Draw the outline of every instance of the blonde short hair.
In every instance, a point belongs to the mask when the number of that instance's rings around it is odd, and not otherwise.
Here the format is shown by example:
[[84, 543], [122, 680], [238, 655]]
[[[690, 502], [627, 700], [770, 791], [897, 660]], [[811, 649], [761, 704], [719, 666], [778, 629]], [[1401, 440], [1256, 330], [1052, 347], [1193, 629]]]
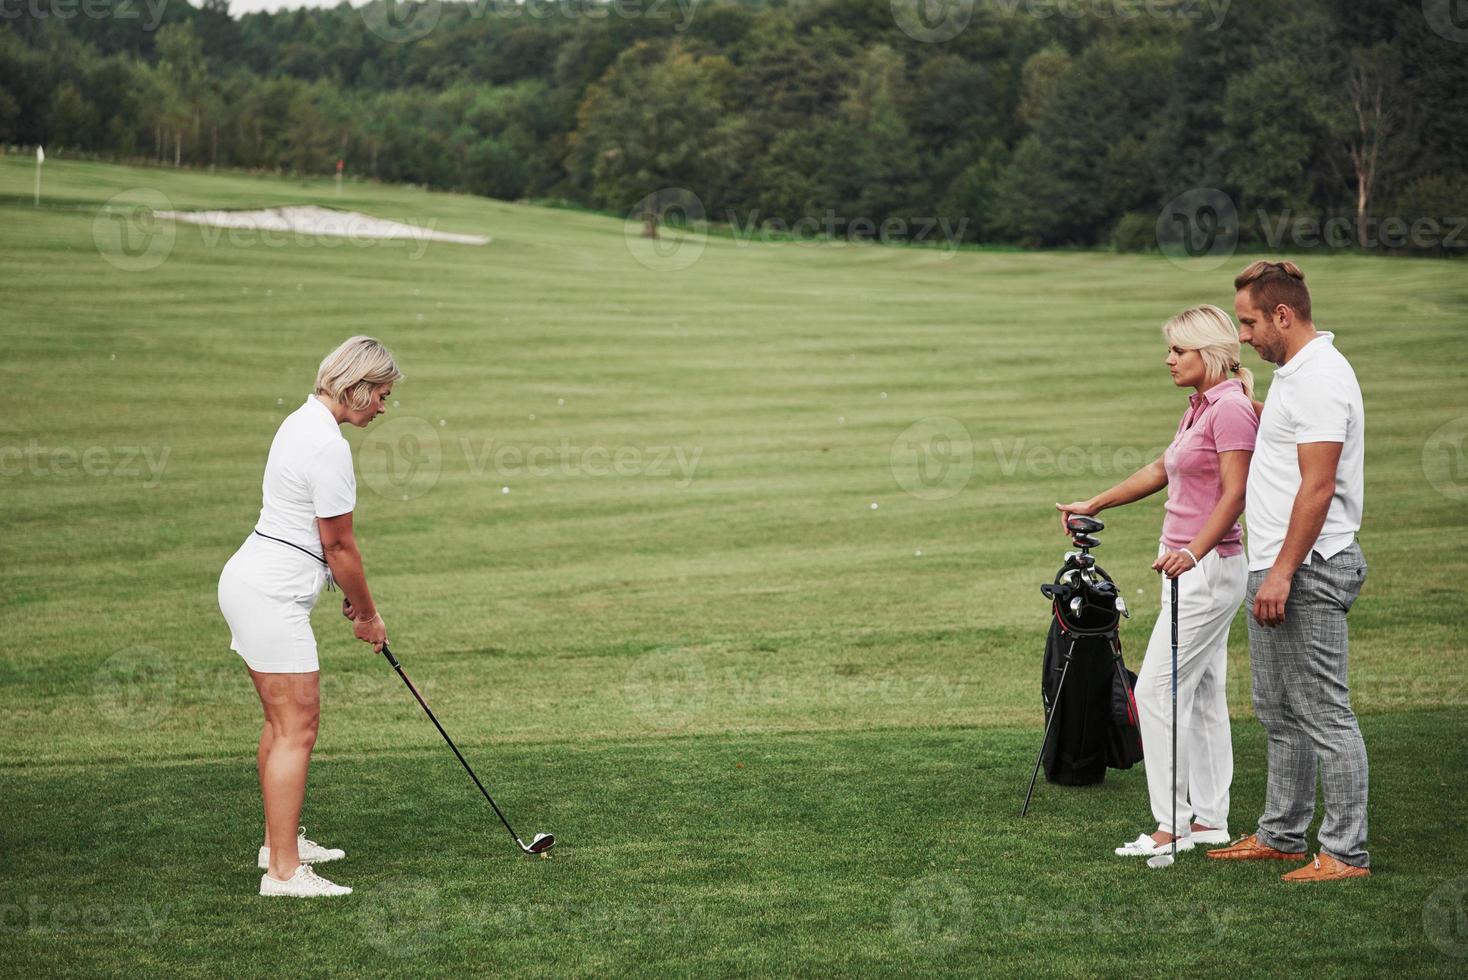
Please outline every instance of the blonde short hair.
[[1229, 315], [1217, 306], [1206, 304], [1185, 310], [1168, 320], [1163, 327], [1163, 334], [1169, 345], [1198, 351], [1203, 359], [1207, 379], [1211, 381], [1236, 377], [1241, 380], [1245, 394], [1253, 398], [1253, 374], [1240, 364], [1241, 341]]
[[350, 409], [359, 410], [366, 408], [371, 399], [372, 389], [381, 385], [394, 383], [403, 378], [390, 352], [377, 339], [358, 335], [345, 341], [321, 362], [315, 382], [315, 393], [326, 396]]

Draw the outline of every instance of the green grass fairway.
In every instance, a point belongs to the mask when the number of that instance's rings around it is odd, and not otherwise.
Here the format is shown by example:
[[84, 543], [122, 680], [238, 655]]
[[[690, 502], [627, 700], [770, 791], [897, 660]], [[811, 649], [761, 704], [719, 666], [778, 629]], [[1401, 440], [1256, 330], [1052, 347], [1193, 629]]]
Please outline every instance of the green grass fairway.
[[[1461, 975], [1468, 949], [1468, 851], [1461, 827], [1468, 756], [1460, 548], [1468, 465], [1452, 456], [1468, 429], [1468, 280], [1462, 263], [1305, 253], [1318, 319], [1357, 366], [1369, 410], [1365, 548], [1370, 580], [1352, 615], [1352, 687], [1372, 762], [1372, 880], [1305, 889], [1279, 883], [1280, 866], [1216, 866], [1192, 854], [1164, 873], [1111, 857], [1110, 848], [1149, 826], [1140, 768], [1084, 791], [1042, 786], [1027, 821], [1016, 818], [1040, 730], [1039, 663], [1049, 611], [1038, 590], [1066, 549], [1051, 505], [1109, 486], [1167, 443], [1185, 400], [1165, 375], [1159, 323], [1185, 305], [1230, 302], [1241, 254], [1208, 271], [1149, 257], [669, 239], [653, 254], [616, 219], [401, 188], [313, 182], [47, 161], [45, 205], [32, 207], [30, 160], [0, 159], [0, 381], [0, 711], [0, 964], [6, 974], [412, 975], [430, 971], [548, 976], [721, 975]], [[253, 765], [260, 710], [216, 605], [217, 572], [255, 523], [264, 459], [276, 425], [308, 395], [319, 358], [353, 332], [382, 337], [404, 365], [395, 408], [369, 431], [349, 430], [360, 474], [356, 525], [395, 650], [523, 834], [552, 830], [562, 842], [548, 861], [522, 859], [387, 665], [351, 637], [327, 593], [316, 610], [325, 710], [303, 823], [350, 855], [329, 872], [358, 893], [333, 903], [270, 903], [255, 897], [259, 810]], [[487, 247], [279, 238], [125, 220], [134, 204], [192, 209], [318, 203], [494, 240]], [[1134, 669], [1156, 616], [1159, 500], [1110, 513], [1099, 557], [1133, 602], [1123, 636]], [[1263, 737], [1251, 712], [1243, 621], [1234, 627], [1229, 684], [1237, 757], [1232, 830], [1250, 830], [1264, 798]]]

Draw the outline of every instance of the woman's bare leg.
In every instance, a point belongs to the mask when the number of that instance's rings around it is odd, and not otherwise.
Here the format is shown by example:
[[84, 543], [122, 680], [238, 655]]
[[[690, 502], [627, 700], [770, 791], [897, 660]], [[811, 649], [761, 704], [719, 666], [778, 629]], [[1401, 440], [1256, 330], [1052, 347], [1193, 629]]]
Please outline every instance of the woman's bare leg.
[[279, 880], [290, 879], [300, 863], [296, 842], [296, 834], [303, 802], [311, 752], [315, 742], [319, 723], [319, 672], [299, 673], [260, 673], [252, 670], [251, 674], [271, 731], [270, 743], [260, 771], [268, 840], [272, 841], [269, 874]]
[[[268, 720], [263, 723], [257, 754], [257, 769], [261, 786], [262, 800], [264, 799], [266, 763], [273, 743], [273, 734], [274, 730], [272, 725]], [[268, 848], [270, 844], [268, 820], [265, 824], [264, 839], [264, 846]]]

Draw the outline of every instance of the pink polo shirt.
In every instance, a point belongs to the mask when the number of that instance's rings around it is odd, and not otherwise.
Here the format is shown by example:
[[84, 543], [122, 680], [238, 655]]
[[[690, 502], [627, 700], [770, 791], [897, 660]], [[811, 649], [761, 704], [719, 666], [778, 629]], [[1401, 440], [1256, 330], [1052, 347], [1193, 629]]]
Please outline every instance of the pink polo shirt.
[[[1259, 419], [1239, 380], [1227, 380], [1200, 394], [1194, 393], [1179, 425], [1174, 439], [1163, 455], [1168, 479], [1168, 493], [1161, 539], [1168, 550], [1185, 548], [1204, 525], [1222, 497], [1219, 453], [1230, 451], [1254, 451]], [[1227, 557], [1242, 553], [1242, 528], [1236, 521], [1216, 548], [1218, 554]]]

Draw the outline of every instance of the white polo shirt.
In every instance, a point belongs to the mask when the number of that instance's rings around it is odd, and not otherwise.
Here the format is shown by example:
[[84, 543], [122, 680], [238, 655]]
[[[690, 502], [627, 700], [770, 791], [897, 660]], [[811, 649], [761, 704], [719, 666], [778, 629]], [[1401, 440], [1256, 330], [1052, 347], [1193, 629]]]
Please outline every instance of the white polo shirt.
[[354, 511], [356, 487], [350, 448], [330, 410], [312, 394], [305, 403], [282, 422], [272, 442], [264, 474], [262, 507], [256, 531], [280, 539], [319, 555], [323, 554], [316, 517], [332, 517]]
[[[1301, 484], [1297, 445], [1320, 442], [1341, 442], [1342, 450], [1335, 478], [1335, 489], [1323, 527], [1311, 551], [1329, 559], [1352, 543], [1361, 524], [1364, 493], [1364, 408], [1361, 390], [1348, 360], [1333, 346], [1333, 333], [1323, 332], [1274, 373], [1261, 418], [1247, 484], [1246, 512], [1249, 570], [1254, 571], [1272, 568], [1283, 546], [1294, 501]], [[1310, 565], [1313, 555], [1307, 552], [1303, 562]]]

